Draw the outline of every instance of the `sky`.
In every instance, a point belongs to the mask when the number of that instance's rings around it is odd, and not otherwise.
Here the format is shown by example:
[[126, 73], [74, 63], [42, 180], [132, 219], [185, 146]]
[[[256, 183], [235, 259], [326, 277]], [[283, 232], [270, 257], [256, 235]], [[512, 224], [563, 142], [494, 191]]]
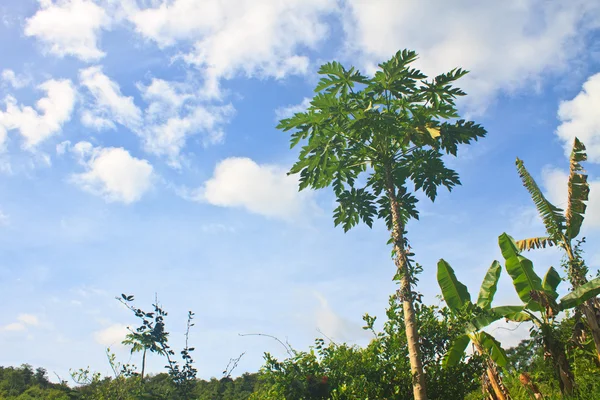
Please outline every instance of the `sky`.
[[[540, 0], [513, 0], [502, 2], [456, 1], [450, 9], [447, 2], [298, 0], [3, 0], [0, 6], [0, 296], [1, 366], [29, 364], [46, 368], [53, 379], [69, 379], [69, 369], [87, 368], [108, 374], [105, 350], [109, 346], [123, 363], [140, 361], [119, 343], [136, 318], [114, 298], [122, 293], [134, 295], [138, 306], [149, 309], [156, 295], [169, 314], [166, 322], [174, 349], [182, 346], [188, 309], [197, 314], [190, 338], [200, 378], [220, 377], [229, 360], [245, 352], [234, 375], [260, 368], [265, 350], [283, 358], [285, 350], [271, 338], [240, 335], [259, 332], [287, 340], [295, 349], [306, 350], [318, 336], [360, 345], [369, 341], [361, 316], [366, 312], [383, 320], [389, 295], [395, 290], [393, 265], [384, 224], [358, 227], [345, 234], [333, 225], [334, 198], [330, 190], [297, 192], [297, 178], [286, 174], [298, 154], [289, 148], [289, 134], [276, 130], [277, 121], [305, 109], [318, 80], [317, 69], [333, 59], [369, 74], [397, 51], [408, 47], [421, 55], [416, 66], [433, 76], [459, 66], [471, 71], [459, 84], [469, 95], [459, 101], [460, 114], [485, 126], [488, 137], [459, 151], [459, 158], [446, 160], [461, 176], [462, 186], [440, 195], [434, 204], [420, 196], [421, 220], [409, 222], [408, 237], [423, 271], [418, 288], [428, 304], [441, 304], [435, 275], [437, 259], [445, 258], [475, 297], [487, 267], [500, 256], [496, 240], [503, 231], [517, 238], [543, 235], [543, 227], [514, 167], [515, 157], [521, 158], [551, 201], [565, 207], [569, 151], [575, 135], [588, 147], [591, 194], [583, 230], [587, 262], [595, 274], [600, 264], [600, 170], [600, 1], [547, 2]], [[488, 329], [507, 346], [516, 344], [528, 331], [503, 322]], [[558, 250], [530, 252], [539, 274], [561, 263]], [[509, 277], [503, 273], [494, 305], [519, 304]], [[149, 357], [150, 371], [160, 372], [164, 363], [157, 357]]]

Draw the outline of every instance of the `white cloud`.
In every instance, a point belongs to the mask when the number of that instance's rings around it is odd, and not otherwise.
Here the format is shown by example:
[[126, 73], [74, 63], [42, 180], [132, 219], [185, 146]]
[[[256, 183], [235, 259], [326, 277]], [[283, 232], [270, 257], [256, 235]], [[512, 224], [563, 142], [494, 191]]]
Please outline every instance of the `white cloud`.
[[114, 128], [115, 126], [112, 120], [131, 129], [135, 129], [141, 125], [142, 117], [140, 109], [135, 104], [132, 97], [122, 95], [119, 85], [113, 81], [103, 73], [101, 67], [95, 66], [84, 69], [79, 72], [79, 78], [82, 85], [88, 89], [93, 98], [93, 108], [83, 112], [81, 121], [84, 125], [98, 129]]
[[298, 184], [297, 177], [286, 175], [287, 170], [281, 167], [272, 165], [261, 165], [248, 158], [241, 158], [231, 157], [218, 163], [211, 178], [205, 182], [203, 186], [194, 193], [188, 197], [193, 200], [205, 202], [217, 206], [243, 208], [253, 213], [290, 221], [298, 218], [309, 207], [314, 207], [309, 192], [298, 192]]
[[179, 41], [194, 42], [194, 49], [184, 56], [184, 60], [201, 68], [205, 74], [207, 95], [220, 96], [219, 79], [230, 78], [240, 73], [250, 76], [260, 76], [281, 78], [289, 74], [300, 74], [306, 72], [309, 58], [298, 53], [302, 47], [313, 47], [327, 36], [328, 28], [323, 18], [337, 9], [337, 2], [333, 0], [289, 0], [284, 2], [275, 0], [209, 0], [201, 2], [193, 0], [177, 0], [173, 1], [159, 1], [156, 6], [138, 10], [129, 16], [138, 33], [164, 47], [174, 45]]
[[[563, 209], [567, 209], [568, 193], [567, 195], [568, 172], [557, 168], [547, 167], [542, 170], [542, 185], [549, 200], [555, 205]], [[582, 226], [584, 230], [595, 229], [600, 228], [600, 180], [589, 180], [590, 190], [589, 199], [586, 210], [584, 222]]]
[[8, 83], [14, 88], [18, 89], [26, 86], [30, 83], [30, 79], [23, 75], [17, 75], [13, 70], [9, 69], [4, 69], [2, 72], [1, 77], [3, 81]]
[[149, 86], [137, 85], [143, 97], [148, 103], [145, 113], [145, 124], [143, 129], [137, 130], [138, 135], [142, 138], [145, 150], [153, 154], [167, 157], [170, 166], [180, 167], [180, 154], [189, 136], [196, 134], [203, 134], [203, 143], [207, 145], [221, 142], [224, 135], [222, 125], [228, 121], [234, 110], [232, 104], [218, 105], [204, 105], [196, 89], [190, 84], [153, 79]]
[[371, 335], [363, 329], [361, 325], [346, 319], [340, 316], [334, 311], [325, 297], [321, 293], [315, 292], [314, 294], [320, 304], [315, 313], [315, 320], [317, 327], [323, 334], [332, 339], [346, 342], [347, 341], [353, 341], [370, 337]]
[[124, 148], [95, 148], [88, 142], [78, 142], [71, 151], [79, 157], [81, 162], [86, 168], [86, 172], [72, 175], [71, 180], [85, 191], [102, 197], [109, 202], [121, 202], [127, 204], [138, 201], [152, 187], [154, 175], [152, 165], [147, 161], [133, 157]]
[[304, 98], [301, 103], [278, 108], [275, 111], [276, 120], [280, 121], [279, 120], [292, 117], [294, 114], [306, 111], [310, 105], [311, 98]]
[[92, 93], [88, 108], [81, 113], [81, 122], [86, 126], [99, 130], [116, 128], [115, 123], [125, 126], [141, 138], [145, 152], [166, 157], [170, 166], [179, 168], [181, 163], [180, 154], [190, 136], [201, 133], [203, 145], [208, 145], [221, 142], [224, 135], [222, 126], [234, 112], [232, 104], [205, 104], [196, 87], [192, 83], [168, 81], [154, 78], [147, 87], [138, 83], [137, 87], [147, 106], [143, 112], [136, 106], [132, 97], [123, 95], [118, 84], [105, 75], [99, 67], [91, 67], [80, 71], [80, 82]]
[[106, 346], [120, 345], [125, 338], [128, 333], [127, 326], [120, 324], [113, 324], [104, 329], [97, 331], [93, 333], [94, 340], [99, 344]]
[[0, 330], [7, 331], [17, 332], [18, 331], [26, 331], [28, 327], [33, 326], [39, 326], [39, 320], [37, 316], [30, 314], [19, 314], [16, 322], [10, 323], [0, 328]]
[[361, 56], [363, 65], [372, 65], [388, 58], [399, 49], [408, 48], [416, 50], [421, 57], [417, 64], [426, 73], [432, 75], [447, 71], [455, 67], [462, 67], [472, 71], [460, 84], [470, 95], [466, 99], [473, 111], [482, 111], [498, 91], [513, 91], [536, 84], [544, 73], [564, 70], [570, 61], [586, 52], [585, 38], [587, 33], [600, 24], [600, 3], [582, 0], [550, 3], [534, 0], [515, 0], [500, 2], [484, 2], [473, 0], [463, 0], [455, 3], [450, 7], [442, 1], [414, 2], [390, 2], [385, 0], [349, 1], [343, 21], [349, 52]]
[[37, 88], [46, 92], [46, 96], [37, 101], [36, 105], [37, 111], [29, 106], [20, 106], [12, 96], [5, 97], [6, 108], [5, 112], [0, 111], [0, 147], [6, 137], [6, 131], [15, 129], [20, 131], [25, 140], [24, 147], [30, 149], [54, 134], [60, 131], [64, 123], [70, 120], [71, 115], [75, 101], [75, 90], [70, 80], [48, 80]]
[[17, 319], [20, 322], [26, 325], [35, 326], [39, 325], [39, 320], [37, 316], [30, 314], [20, 314]]
[[0, 226], [5, 226], [9, 225], [10, 218], [9, 217], [7, 214], [0, 210]]
[[585, 144], [589, 160], [596, 163], [600, 163], [600, 73], [590, 76], [583, 86], [582, 91], [575, 97], [571, 100], [561, 102], [558, 111], [558, 117], [562, 124], [557, 128], [556, 133], [564, 144], [565, 154], [569, 155], [571, 151], [574, 138], [577, 137]]
[[111, 21], [104, 9], [91, 0], [59, 0], [55, 2], [51, 0], [40, 0], [40, 9], [30, 18], [26, 22], [25, 35], [35, 37], [45, 45], [47, 51], [61, 57], [68, 55], [74, 56], [84, 61], [93, 61], [101, 58], [106, 54], [98, 48], [98, 36], [101, 30], [109, 27]]
[[58, 155], [62, 155], [66, 153], [71, 147], [71, 142], [68, 140], [66, 140], [56, 145], [56, 152]]

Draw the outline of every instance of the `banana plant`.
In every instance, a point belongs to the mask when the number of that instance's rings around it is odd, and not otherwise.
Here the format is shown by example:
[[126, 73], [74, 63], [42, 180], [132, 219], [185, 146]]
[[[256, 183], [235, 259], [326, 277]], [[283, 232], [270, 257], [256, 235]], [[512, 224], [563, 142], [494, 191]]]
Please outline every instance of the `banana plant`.
[[542, 346], [551, 359], [560, 385], [561, 392], [565, 395], [571, 395], [574, 390], [574, 380], [568, 360], [566, 356], [564, 346], [555, 335], [555, 319], [560, 312], [580, 306], [600, 293], [600, 278], [594, 279], [580, 286], [562, 298], [558, 299], [557, 288], [562, 279], [554, 268], [551, 266], [542, 280], [534, 270], [533, 263], [522, 255], [517, 242], [504, 232], [499, 238], [499, 244], [505, 263], [505, 267], [512, 280], [518, 296], [524, 304], [524, 310], [537, 329], [536, 335], [541, 339]]
[[[575, 292], [588, 283], [587, 276], [588, 270], [580, 254], [579, 242], [573, 243], [579, 235], [584, 218], [590, 189], [585, 172], [580, 163], [587, 160], [584, 144], [575, 137], [570, 159], [570, 171], [568, 181], [568, 203], [566, 212], [549, 202], [525, 167], [523, 161], [517, 158], [516, 165], [523, 184], [531, 196], [546, 228], [546, 236], [529, 238], [515, 242], [520, 250], [530, 250], [556, 246], [561, 247], [565, 254], [569, 280]], [[594, 296], [579, 306], [591, 331], [598, 359], [600, 360], [600, 303]]]
[[466, 286], [457, 279], [453, 269], [445, 260], [441, 259], [438, 263], [437, 278], [444, 300], [451, 311], [456, 314], [470, 316], [474, 314], [478, 315], [468, 323], [466, 332], [455, 340], [443, 359], [443, 366], [449, 366], [457, 364], [462, 358], [468, 345], [472, 343], [478, 353], [487, 357], [485, 362], [486, 370], [483, 381], [488, 383], [491, 388], [487, 388], [492, 398], [503, 400], [509, 400], [510, 396], [495, 365], [506, 367], [508, 360], [505, 351], [494, 337], [481, 329], [492, 322], [505, 316], [509, 316], [514, 319], [518, 319], [520, 314], [523, 319], [529, 318], [527, 314], [522, 314], [523, 306], [509, 306], [492, 308], [491, 304], [497, 289], [497, 285], [501, 272], [501, 266], [498, 261], [494, 261], [486, 273], [475, 305], [471, 301], [471, 297]]

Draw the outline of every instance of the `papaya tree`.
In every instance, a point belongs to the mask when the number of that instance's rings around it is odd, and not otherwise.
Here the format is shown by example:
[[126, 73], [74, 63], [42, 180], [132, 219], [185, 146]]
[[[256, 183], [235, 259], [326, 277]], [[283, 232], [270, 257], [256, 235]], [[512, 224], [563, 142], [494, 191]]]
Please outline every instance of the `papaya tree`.
[[[522, 250], [528, 250], [556, 246], [561, 247], [565, 254], [568, 277], [573, 289], [576, 290], [588, 282], [587, 275], [588, 269], [581, 255], [580, 242], [574, 243], [580, 232], [585, 212], [590, 190], [586, 175], [581, 163], [587, 159], [584, 144], [575, 137], [570, 159], [570, 171], [568, 181], [568, 200], [566, 212], [549, 202], [545, 197], [532, 177], [527, 170], [522, 160], [517, 159], [516, 165], [523, 184], [530, 194], [544, 223], [547, 236], [524, 239], [517, 242], [518, 247]], [[600, 360], [600, 305], [596, 298], [591, 298], [580, 306], [581, 310], [585, 316], [586, 322], [590, 329], [595, 346], [598, 359]]]
[[332, 186], [338, 205], [334, 212], [334, 223], [347, 231], [362, 221], [371, 227], [376, 218], [384, 219], [390, 233], [396, 270], [395, 278], [400, 284], [398, 295], [403, 305], [415, 400], [427, 398], [422, 362], [420, 356], [418, 329], [415, 320], [411, 251], [406, 234], [406, 225], [410, 218], [418, 219], [416, 191], [422, 190], [432, 201], [436, 198], [439, 186], [443, 186], [450, 190], [461, 183], [457, 173], [445, 166], [443, 154], [456, 156], [458, 144], [467, 144], [485, 135], [486, 131], [475, 122], [459, 119], [454, 99], [466, 93], [451, 85], [468, 72], [461, 69], [455, 69], [431, 79], [410, 65], [418, 58], [414, 51], [403, 50], [398, 52], [389, 60], [380, 64], [373, 77], [366, 77], [353, 67], [348, 69], [336, 62], [326, 63], [318, 72], [322, 76], [307, 110], [279, 122], [278, 129], [291, 132], [291, 148], [303, 143], [297, 161], [290, 170], [290, 174], [299, 174], [299, 189], [320, 189]]
[[504, 233], [499, 238], [500, 249], [505, 260], [505, 267], [512, 280], [517, 294], [525, 306], [525, 311], [537, 329], [533, 331], [534, 337], [540, 341], [547, 356], [551, 359], [563, 395], [572, 395], [574, 390], [574, 379], [569, 362], [565, 353], [564, 344], [557, 338], [555, 321], [559, 313], [565, 310], [575, 308], [583, 304], [600, 293], [600, 278], [596, 278], [580, 286], [565, 296], [558, 300], [557, 288], [562, 279], [554, 268], [550, 267], [543, 280], [537, 275], [530, 260], [521, 255], [520, 249], [512, 237]]
[[486, 273], [476, 303], [472, 303], [470, 294], [466, 286], [458, 280], [453, 269], [445, 260], [441, 259], [438, 263], [437, 278], [444, 300], [451, 311], [456, 315], [469, 317], [473, 315], [478, 315], [468, 323], [466, 332], [462, 335], [457, 337], [444, 357], [443, 365], [447, 367], [458, 364], [464, 355], [469, 343], [472, 343], [476, 351], [487, 358], [485, 364], [486, 370], [482, 379], [484, 383], [483, 387], [492, 399], [507, 400], [511, 398], [496, 367], [506, 367], [508, 360], [504, 350], [496, 339], [490, 334], [482, 330], [485, 326], [502, 317], [509, 317], [514, 320], [518, 319], [525, 320], [529, 317], [521, 312], [524, 307], [518, 306], [491, 307], [501, 272], [501, 266], [498, 261], [494, 261]]

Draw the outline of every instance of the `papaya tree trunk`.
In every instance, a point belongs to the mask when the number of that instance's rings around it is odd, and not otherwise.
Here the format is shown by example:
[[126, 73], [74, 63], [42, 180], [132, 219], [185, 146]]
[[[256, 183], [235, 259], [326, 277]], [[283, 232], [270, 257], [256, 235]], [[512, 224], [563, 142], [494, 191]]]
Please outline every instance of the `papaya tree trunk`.
[[411, 369], [414, 399], [417, 400], [426, 400], [427, 398], [425, 374], [423, 368], [420, 351], [419, 338], [413, 299], [407, 251], [404, 235], [404, 224], [401, 217], [400, 206], [396, 196], [395, 188], [391, 182], [391, 177], [388, 181], [387, 192], [390, 202], [392, 221], [392, 231], [393, 247], [395, 255], [395, 263], [400, 281], [400, 287], [398, 293], [399, 299], [402, 303], [405, 323], [405, 329]]

